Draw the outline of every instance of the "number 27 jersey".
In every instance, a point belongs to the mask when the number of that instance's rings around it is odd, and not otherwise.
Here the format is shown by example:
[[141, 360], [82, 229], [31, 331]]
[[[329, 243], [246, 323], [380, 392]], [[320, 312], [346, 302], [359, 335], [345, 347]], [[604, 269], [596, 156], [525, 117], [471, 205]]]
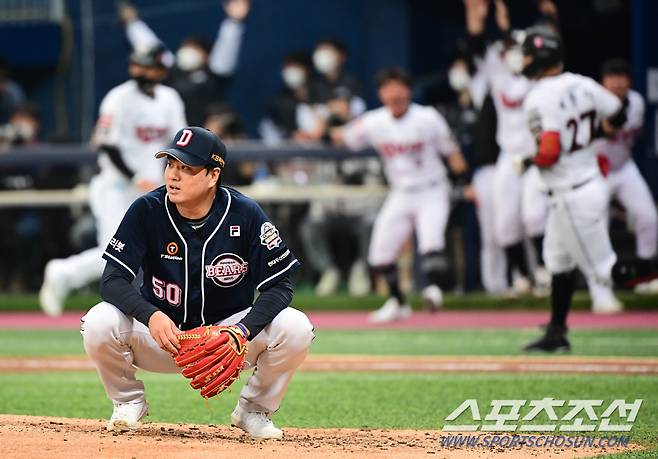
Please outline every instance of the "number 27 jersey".
[[529, 93], [524, 103], [524, 108], [532, 133], [538, 137], [543, 132], [559, 132], [561, 147], [559, 159], [553, 166], [540, 169], [543, 180], [550, 189], [567, 189], [584, 182], [600, 174], [595, 152], [591, 146], [600, 121], [615, 114], [621, 108], [621, 102], [617, 97], [590, 78], [572, 73], [564, 73], [556, 76], [542, 78]]

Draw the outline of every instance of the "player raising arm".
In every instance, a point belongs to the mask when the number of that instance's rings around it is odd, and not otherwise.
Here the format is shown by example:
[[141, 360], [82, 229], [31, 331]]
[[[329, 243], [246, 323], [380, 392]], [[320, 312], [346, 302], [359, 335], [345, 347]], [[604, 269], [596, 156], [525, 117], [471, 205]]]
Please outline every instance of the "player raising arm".
[[101, 103], [92, 145], [99, 150], [98, 164], [100, 172], [92, 178], [89, 187], [90, 206], [96, 221], [98, 246], [64, 259], [53, 259], [46, 265], [43, 284], [39, 293], [39, 299], [42, 310], [48, 315], [57, 316], [62, 313], [65, 301], [70, 292], [99, 279], [104, 271], [101, 256], [104, 248], [111, 239], [130, 204], [141, 194], [162, 184], [163, 163], [153, 157], [153, 151], [162, 148], [177, 130], [186, 125], [183, 102], [175, 90], [159, 83], [168, 75], [164, 48], [158, 46], [132, 52], [128, 68], [131, 79], [110, 90]]
[[415, 229], [424, 272], [430, 284], [422, 290], [423, 300], [430, 309], [438, 309], [442, 304], [442, 280], [447, 264], [444, 252], [446, 226], [449, 214], [449, 199], [450, 183], [441, 157], [445, 157], [452, 172], [463, 180], [467, 171], [467, 165], [459, 148], [455, 143], [445, 120], [435, 109], [411, 103], [411, 79], [403, 69], [387, 68], [379, 72], [376, 78], [380, 100], [384, 106], [366, 113], [345, 127], [332, 132], [333, 140], [355, 150], [374, 147], [382, 158], [387, 179], [391, 190], [375, 221], [370, 243], [368, 261], [371, 269], [385, 278], [389, 288], [390, 298], [370, 316], [373, 322], [385, 322], [408, 318], [412, 312], [398, 286], [397, 260], [404, 243]]
[[[289, 307], [294, 292], [289, 276], [300, 264], [257, 203], [232, 189], [219, 186], [226, 157], [225, 145], [210, 131], [196, 126], [178, 131], [168, 149], [158, 152], [157, 157], [166, 157], [165, 185], [137, 199], [129, 209], [102, 257], [107, 261], [100, 292], [104, 301], [96, 305], [83, 317], [81, 330], [86, 351], [96, 366], [108, 397], [114, 402], [114, 411], [106, 428], [116, 431], [136, 429], [147, 410], [143, 383], [135, 378], [136, 368], [163, 373], [175, 373], [184, 365], [183, 376], [190, 377], [190, 371], [213, 369], [207, 358], [186, 366], [177, 355], [183, 343], [200, 330], [193, 330], [202, 325], [224, 325], [234, 339], [233, 349], [218, 347], [229, 353], [239, 352], [247, 368], [256, 368], [244, 387], [231, 418], [233, 423], [255, 438], [282, 438], [282, 431], [274, 426], [270, 417], [278, 409], [295, 370], [303, 361], [314, 336], [310, 322], [302, 312]], [[200, 382], [201, 396], [209, 397], [226, 388], [233, 379], [212, 391], [205, 384], [217, 375], [214, 371]], [[141, 267], [145, 280], [138, 293], [131, 285]], [[238, 376], [241, 362], [230, 376]], [[261, 293], [254, 303], [254, 290]], [[180, 336], [180, 330], [192, 332]], [[216, 372], [223, 372], [220, 362]]]
[[616, 260], [607, 229], [607, 185], [599, 168], [596, 154], [591, 145], [599, 123], [605, 132], [612, 133], [625, 123], [625, 116], [620, 100], [592, 79], [576, 74], [562, 72], [562, 40], [554, 31], [541, 27], [529, 28], [523, 46], [525, 75], [538, 81], [525, 100], [524, 108], [537, 143], [537, 153], [530, 159], [538, 168], [548, 190], [550, 207], [544, 243], [544, 256], [547, 268], [552, 276], [551, 319], [544, 336], [526, 347], [526, 351], [565, 351], [571, 348], [566, 336], [566, 322], [574, 289], [574, 271], [577, 266], [594, 286], [593, 302], [605, 303], [614, 301], [611, 272]]

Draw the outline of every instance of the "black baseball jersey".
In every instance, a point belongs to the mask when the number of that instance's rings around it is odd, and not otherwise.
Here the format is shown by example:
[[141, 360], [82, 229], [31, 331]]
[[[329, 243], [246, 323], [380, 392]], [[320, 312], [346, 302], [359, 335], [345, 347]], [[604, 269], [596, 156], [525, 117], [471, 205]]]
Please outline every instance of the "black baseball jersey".
[[167, 314], [182, 330], [205, 324], [213, 324], [253, 305], [255, 290], [262, 291], [297, 269], [301, 265], [282, 240], [278, 231], [257, 203], [231, 188], [219, 187], [208, 218], [203, 226], [195, 230], [178, 212], [176, 206], [169, 201], [164, 186], [136, 200], [128, 210], [116, 233], [103, 254], [104, 259], [135, 277], [141, 267], [145, 273], [140, 295]]

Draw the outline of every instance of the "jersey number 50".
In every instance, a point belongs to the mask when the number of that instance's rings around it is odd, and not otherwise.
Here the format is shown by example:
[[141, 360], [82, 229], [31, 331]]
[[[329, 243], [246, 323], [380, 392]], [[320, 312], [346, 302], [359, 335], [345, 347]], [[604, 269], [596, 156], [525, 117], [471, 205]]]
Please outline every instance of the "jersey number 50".
[[177, 284], [173, 283], [168, 283], [153, 276], [152, 279], [153, 291], [156, 297], [162, 300], [166, 300], [170, 305], [174, 306], [178, 306], [181, 304], [182, 290]]

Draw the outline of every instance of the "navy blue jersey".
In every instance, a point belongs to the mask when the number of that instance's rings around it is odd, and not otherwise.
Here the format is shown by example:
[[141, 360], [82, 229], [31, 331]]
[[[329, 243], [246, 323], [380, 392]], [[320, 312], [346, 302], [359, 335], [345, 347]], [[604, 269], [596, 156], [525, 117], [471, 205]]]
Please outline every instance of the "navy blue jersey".
[[255, 290], [262, 291], [297, 269], [300, 264], [283, 241], [278, 231], [257, 203], [231, 188], [220, 187], [204, 226], [195, 230], [178, 212], [176, 206], [168, 200], [165, 187], [161, 187], [136, 200], [126, 213], [115, 235], [106, 248], [102, 258], [135, 276], [141, 267], [145, 273], [141, 290], [142, 296], [165, 313], [183, 330], [206, 324], [213, 324], [253, 305]]

